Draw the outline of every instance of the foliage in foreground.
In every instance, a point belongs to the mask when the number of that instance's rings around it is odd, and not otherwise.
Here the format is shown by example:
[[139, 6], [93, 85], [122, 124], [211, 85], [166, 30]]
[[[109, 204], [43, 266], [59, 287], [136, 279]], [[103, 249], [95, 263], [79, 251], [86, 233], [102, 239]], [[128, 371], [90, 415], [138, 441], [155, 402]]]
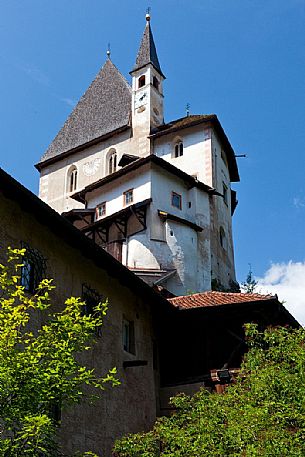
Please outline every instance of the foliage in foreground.
[[224, 394], [210, 393], [203, 389], [192, 398], [181, 394], [171, 401], [178, 411], [170, 417], [158, 419], [152, 431], [148, 433], [127, 436], [115, 444], [115, 457], [176, 457], [233, 456], [252, 457], [257, 456], [300, 457], [305, 455], [305, 329], [290, 330], [286, 328], [268, 329], [262, 334], [255, 325], [248, 325], [246, 331], [250, 350], [245, 357], [240, 376], [236, 384], [229, 387]]
[[[77, 298], [69, 298], [60, 312], [52, 313], [50, 309], [51, 304], [49, 294], [54, 287], [49, 280], [42, 280], [35, 295], [29, 296], [20, 285], [20, 274], [24, 250], [10, 250], [8, 265], [0, 265], [0, 444], [0, 455], [5, 457], [38, 456], [56, 456], [61, 454], [56, 445], [56, 430], [58, 425], [52, 412], [56, 406], [64, 408], [71, 404], [79, 402], [85, 395], [86, 386], [90, 386], [97, 397], [105, 387], [105, 383], [117, 384], [115, 369], [111, 370], [105, 376], [98, 376], [93, 369], [89, 369], [81, 364], [78, 359], [78, 353], [91, 349], [89, 345], [93, 342], [95, 328], [102, 325], [102, 319], [107, 309], [107, 304], [101, 304], [96, 307], [94, 315], [86, 316], [83, 312], [84, 303]], [[37, 323], [37, 316], [45, 323], [38, 330]]]

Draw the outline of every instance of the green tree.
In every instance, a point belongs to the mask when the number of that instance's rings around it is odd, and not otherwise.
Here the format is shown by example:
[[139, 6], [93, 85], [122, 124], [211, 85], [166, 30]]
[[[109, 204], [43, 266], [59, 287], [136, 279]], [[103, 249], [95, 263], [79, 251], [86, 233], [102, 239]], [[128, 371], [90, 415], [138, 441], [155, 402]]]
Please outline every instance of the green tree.
[[241, 284], [241, 286], [242, 290], [246, 293], [254, 293], [257, 286], [258, 282], [254, 279], [252, 271], [251, 264], [249, 264], [249, 271], [246, 278], [246, 281]]
[[303, 328], [294, 330], [286, 328], [268, 329], [261, 333], [256, 326], [251, 324], [246, 329], [249, 347], [242, 366], [240, 375], [236, 383], [227, 388], [224, 394], [209, 393], [205, 388], [191, 398], [185, 395], [180, 395], [172, 399], [172, 403], [176, 408], [176, 412], [170, 417], [164, 417], [157, 420], [153, 430], [147, 433], [127, 436], [115, 444], [115, 456], [120, 457], [200, 457], [209, 456], [252, 457], [256, 456], [275, 457], [305, 456], [305, 332]]
[[[114, 385], [118, 384], [115, 374], [116, 370], [112, 369], [105, 375], [99, 375], [93, 370], [82, 365], [79, 360], [79, 354], [90, 349], [90, 345], [94, 342], [95, 328], [101, 325], [107, 309], [107, 302], [96, 307], [94, 315], [88, 316], [83, 313], [84, 303], [78, 298], [69, 298], [59, 312], [53, 312], [49, 295], [54, 287], [51, 280], [44, 280], [39, 284], [35, 295], [28, 295], [20, 284], [20, 275], [24, 250], [9, 249], [8, 263], [0, 266], [0, 444], [0, 455], [5, 457], [38, 456], [54, 456], [61, 455], [56, 443], [58, 424], [53, 413], [56, 407], [65, 408], [71, 404], [80, 402], [85, 396], [91, 398], [101, 393], [107, 383]], [[90, 388], [95, 394], [87, 394]]]

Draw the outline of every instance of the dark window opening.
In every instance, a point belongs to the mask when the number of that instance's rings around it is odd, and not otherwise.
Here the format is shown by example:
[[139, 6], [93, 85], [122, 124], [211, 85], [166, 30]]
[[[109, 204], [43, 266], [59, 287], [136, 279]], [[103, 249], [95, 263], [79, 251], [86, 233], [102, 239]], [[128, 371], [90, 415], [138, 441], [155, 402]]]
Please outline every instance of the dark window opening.
[[138, 88], [140, 88], [144, 86], [145, 86], [146, 80], [145, 75], [143, 75], [139, 78], [138, 83]]
[[123, 318], [122, 331], [122, 339], [123, 347], [124, 351], [134, 354], [135, 354], [135, 341], [134, 326], [134, 322]]
[[180, 142], [176, 144], [174, 150], [174, 156], [175, 158], [179, 157], [183, 155], [183, 144], [184, 143]]
[[158, 80], [154, 75], [153, 80], [153, 85], [158, 91], [159, 89], [159, 82]]
[[21, 286], [23, 286], [25, 290], [31, 293], [35, 292], [40, 282], [45, 278], [46, 268], [46, 260], [38, 250], [31, 248], [28, 244], [23, 242], [21, 247], [27, 250], [26, 251], [23, 260], [23, 265], [21, 269], [21, 276], [20, 280]]
[[50, 405], [49, 409], [49, 413], [50, 417], [56, 425], [60, 424], [61, 418], [61, 402], [59, 401], [54, 400]]
[[219, 238], [220, 236], [220, 244], [223, 249], [227, 248], [226, 247], [226, 241], [225, 232], [223, 228], [224, 227], [220, 227]]
[[228, 207], [228, 190], [227, 186], [223, 183], [223, 196], [224, 202]]
[[192, 207], [192, 203], [190, 202], [188, 202], [188, 208], [191, 208]]
[[70, 170], [68, 177], [68, 192], [72, 192], [76, 191], [77, 187], [77, 177], [78, 175], [76, 167], [74, 167], [74, 168]]
[[117, 169], [117, 154], [114, 150], [114, 152], [112, 152], [109, 158], [108, 166], [108, 170], [109, 174], [110, 174], [114, 173]]
[[182, 208], [182, 199], [181, 195], [175, 192], [172, 192], [171, 202], [172, 206], [173, 206], [181, 210]]

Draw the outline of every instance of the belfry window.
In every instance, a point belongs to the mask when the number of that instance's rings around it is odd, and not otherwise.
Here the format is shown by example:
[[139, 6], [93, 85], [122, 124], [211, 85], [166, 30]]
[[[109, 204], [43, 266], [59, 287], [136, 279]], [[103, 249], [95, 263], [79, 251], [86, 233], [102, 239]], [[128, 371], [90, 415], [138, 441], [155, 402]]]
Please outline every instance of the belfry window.
[[153, 80], [153, 85], [158, 91], [159, 89], [159, 82], [158, 80], [154, 75]]
[[67, 191], [71, 193], [72, 192], [76, 191], [77, 187], [77, 182], [78, 174], [76, 166], [72, 166], [69, 170], [68, 172], [67, 181]]
[[108, 161], [108, 172], [109, 174], [114, 173], [117, 169], [117, 155], [116, 151], [113, 151], [110, 155]]
[[146, 82], [146, 80], [145, 75], [142, 75], [138, 80], [138, 88], [144, 87]]
[[183, 143], [184, 142], [180, 141], [176, 143], [174, 149], [173, 153], [173, 157], [175, 158], [179, 157], [183, 155]]

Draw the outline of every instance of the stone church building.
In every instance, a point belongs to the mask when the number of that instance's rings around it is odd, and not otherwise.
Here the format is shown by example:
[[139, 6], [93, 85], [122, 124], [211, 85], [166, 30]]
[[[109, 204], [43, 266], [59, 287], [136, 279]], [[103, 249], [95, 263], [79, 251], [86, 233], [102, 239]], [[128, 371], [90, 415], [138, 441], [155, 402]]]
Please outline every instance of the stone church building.
[[234, 253], [232, 235], [232, 216], [237, 205], [236, 192], [231, 189], [231, 183], [240, 181], [234, 151], [216, 115], [191, 115], [165, 123], [163, 109], [164, 103], [163, 86], [165, 77], [161, 69], [150, 25], [150, 16], [146, 15], [146, 25], [134, 67], [131, 71], [131, 86], [113, 63], [108, 54], [108, 59], [36, 166], [40, 172], [40, 198], [68, 219], [130, 269], [150, 284], [158, 285], [172, 295], [178, 295], [209, 290], [214, 282], [227, 291], [235, 287]]
[[237, 204], [236, 194], [230, 183], [240, 181], [235, 154], [216, 115], [191, 115], [169, 122], [163, 120], [163, 85], [165, 77], [161, 69], [147, 14], [144, 33], [131, 75], [131, 86], [108, 57], [106, 62], [36, 166], [40, 172], [40, 199], [0, 169], [0, 262], [4, 262], [6, 246], [26, 247], [25, 289], [30, 294], [35, 293], [35, 287], [43, 277], [53, 278], [57, 287], [52, 293], [52, 302], [58, 310], [68, 296], [81, 296], [88, 306], [108, 297], [109, 307], [101, 339], [97, 334], [96, 343], [85, 362], [101, 375], [116, 365], [121, 384], [119, 388], [107, 390], [94, 406], [84, 403], [62, 413], [60, 435], [63, 451], [68, 455], [91, 450], [99, 455], [110, 457], [114, 440], [125, 434], [149, 430], [158, 416], [170, 413], [169, 398], [179, 392], [192, 393], [202, 387], [216, 391], [233, 380], [246, 348], [243, 327], [246, 322], [256, 322], [263, 328], [270, 325], [299, 325], [275, 296], [215, 291], [211, 288], [233, 290], [235, 282], [234, 251], [232, 237], [232, 216]]

